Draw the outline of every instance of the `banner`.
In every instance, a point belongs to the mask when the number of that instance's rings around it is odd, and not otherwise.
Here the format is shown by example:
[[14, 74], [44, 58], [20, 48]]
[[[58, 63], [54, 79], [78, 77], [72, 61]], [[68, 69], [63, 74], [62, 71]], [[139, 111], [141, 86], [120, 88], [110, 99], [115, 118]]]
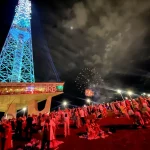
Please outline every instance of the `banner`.
[[48, 93], [63, 92], [64, 83], [0, 83], [0, 95], [5, 95], [22, 94], [33, 94]]

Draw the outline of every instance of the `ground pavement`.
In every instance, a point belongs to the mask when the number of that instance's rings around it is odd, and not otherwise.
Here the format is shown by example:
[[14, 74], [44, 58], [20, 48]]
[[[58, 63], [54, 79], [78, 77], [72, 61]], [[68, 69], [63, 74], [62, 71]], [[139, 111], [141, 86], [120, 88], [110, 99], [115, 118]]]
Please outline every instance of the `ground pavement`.
[[[135, 129], [117, 130], [116, 133], [114, 133], [108, 137], [104, 139], [99, 139], [88, 141], [90, 140], [79, 138], [77, 134], [80, 132], [80, 129], [71, 129], [71, 135], [65, 138], [57, 138], [64, 141], [64, 144], [63, 144], [59, 146], [59, 150], [146, 150], [150, 149], [150, 129], [148, 128], [146, 129]], [[63, 134], [63, 130], [59, 128], [58, 133], [59, 134]]]
[[[63, 129], [61, 126], [61, 128], [57, 130], [57, 139], [61, 141], [64, 141], [64, 144], [60, 145], [58, 150], [149, 150], [150, 148], [150, 128], [142, 129], [121, 129], [116, 130], [116, 133], [114, 133], [108, 137], [104, 139], [99, 139], [88, 141], [90, 140], [79, 138], [78, 134], [82, 132], [84, 130], [82, 129], [75, 129], [71, 128], [71, 135], [65, 138], [63, 136]], [[23, 145], [27, 142], [23, 141], [14, 141], [14, 150], [16, 150], [16, 147], [19, 145]], [[33, 134], [34, 137], [39, 139], [39, 135], [37, 134]]]

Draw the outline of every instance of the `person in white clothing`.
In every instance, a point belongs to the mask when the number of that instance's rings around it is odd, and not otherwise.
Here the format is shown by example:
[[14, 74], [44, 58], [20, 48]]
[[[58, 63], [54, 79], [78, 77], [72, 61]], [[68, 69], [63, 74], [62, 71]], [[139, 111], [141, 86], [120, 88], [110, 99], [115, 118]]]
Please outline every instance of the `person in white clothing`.
[[66, 108], [63, 114], [64, 122], [64, 133], [65, 137], [68, 135], [70, 135], [70, 117], [67, 109]]

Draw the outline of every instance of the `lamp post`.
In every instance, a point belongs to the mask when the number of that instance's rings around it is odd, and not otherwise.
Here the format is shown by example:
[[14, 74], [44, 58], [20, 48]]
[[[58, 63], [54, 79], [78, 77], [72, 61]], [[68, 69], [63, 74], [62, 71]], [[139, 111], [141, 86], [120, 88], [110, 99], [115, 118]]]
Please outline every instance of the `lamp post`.
[[124, 101], [124, 98], [122, 94], [122, 91], [118, 89], [117, 92], [117, 93], [121, 95], [121, 96]]

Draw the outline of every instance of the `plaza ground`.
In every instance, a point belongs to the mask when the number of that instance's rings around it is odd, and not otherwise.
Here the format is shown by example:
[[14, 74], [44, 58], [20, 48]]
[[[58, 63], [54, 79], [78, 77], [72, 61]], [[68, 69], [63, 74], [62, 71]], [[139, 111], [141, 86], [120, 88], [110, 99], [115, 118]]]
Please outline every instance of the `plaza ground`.
[[[116, 133], [114, 133], [108, 137], [104, 139], [91, 140], [83, 139], [80, 138], [76, 135], [81, 131], [73, 129], [71, 131], [71, 135], [66, 138], [63, 139], [64, 143], [65, 144], [60, 145], [60, 146], [59, 150], [146, 150], [150, 149], [150, 129], [135, 129], [117, 130]], [[62, 132], [61, 130], [58, 132]]]
[[[116, 133], [114, 133], [108, 137], [104, 139], [91, 140], [91, 141], [84, 139], [79, 138], [78, 134], [82, 132], [84, 130], [82, 129], [75, 129], [71, 128], [71, 135], [65, 138], [63, 136], [63, 128], [61, 128], [57, 130], [57, 139], [65, 142], [63, 144], [59, 146], [59, 150], [149, 150], [150, 148], [150, 128], [142, 129], [120, 129], [116, 130]], [[16, 146], [24, 144], [25, 142], [14, 141], [14, 150], [16, 150]], [[34, 137], [38, 137], [36, 133], [34, 136]]]

